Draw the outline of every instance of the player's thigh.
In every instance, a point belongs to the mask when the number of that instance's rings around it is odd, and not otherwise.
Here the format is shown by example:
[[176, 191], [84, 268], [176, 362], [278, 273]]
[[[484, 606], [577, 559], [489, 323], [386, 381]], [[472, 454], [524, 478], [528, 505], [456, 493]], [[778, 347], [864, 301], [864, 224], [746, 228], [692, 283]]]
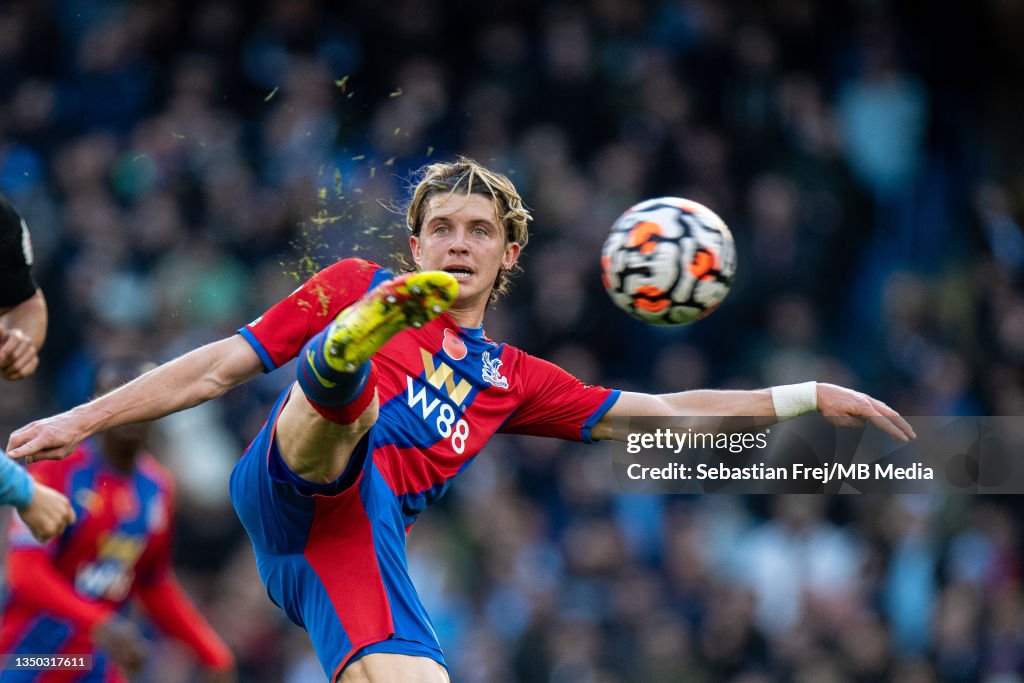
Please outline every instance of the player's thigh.
[[388, 653], [373, 653], [364, 656], [346, 668], [338, 679], [338, 683], [389, 683], [395, 681], [406, 683], [449, 683], [449, 676], [444, 666], [431, 658]]
[[377, 421], [379, 408], [376, 396], [359, 417], [351, 424], [341, 424], [328, 420], [316, 411], [296, 384], [281, 412], [276, 425], [276, 440], [284, 463], [299, 477], [314, 482], [331, 482], [341, 475], [359, 441]]

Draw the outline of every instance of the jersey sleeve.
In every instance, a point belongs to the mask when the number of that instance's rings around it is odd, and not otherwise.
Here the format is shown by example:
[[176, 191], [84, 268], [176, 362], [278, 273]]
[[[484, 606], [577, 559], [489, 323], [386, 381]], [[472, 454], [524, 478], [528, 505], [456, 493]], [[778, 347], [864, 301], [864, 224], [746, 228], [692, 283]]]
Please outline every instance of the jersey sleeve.
[[0, 308], [9, 308], [17, 305], [32, 297], [38, 287], [31, 276], [32, 254], [31, 240], [27, 227], [20, 214], [0, 195]]
[[523, 384], [523, 393], [520, 406], [498, 431], [505, 433], [541, 436], [592, 443], [590, 430], [614, 404], [621, 392], [597, 386], [586, 385], [569, 373], [551, 363], [520, 352], [518, 377]]
[[375, 263], [359, 259], [344, 259], [320, 271], [283, 300], [276, 304], [255, 320], [238, 330], [259, 355], [267, 372], [274, 370], [298, 355], [305, 343], [328, 324], [342, 310], [356, 301], [371, 288], [393, 276], [390, 272]]
[[23, 509], [30, 504], [34, 493], [34, 485], [31, 477], [23, 466], [7, 457], [5, 452], [0, 447], [0, 505], [10, 504], [19, 509]]

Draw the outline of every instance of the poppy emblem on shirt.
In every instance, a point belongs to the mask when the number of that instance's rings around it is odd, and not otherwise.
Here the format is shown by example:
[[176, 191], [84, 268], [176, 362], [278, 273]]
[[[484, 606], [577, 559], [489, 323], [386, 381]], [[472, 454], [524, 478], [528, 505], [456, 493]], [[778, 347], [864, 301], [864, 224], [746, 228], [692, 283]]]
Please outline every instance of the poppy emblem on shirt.
[[465, 343], [455, 331], [450, 328], [445, 328], [444, 333], [444, 338], [442, 344], [442, 348], [449, 357], [456, 361], [462, 360], [467, 356], [468, 350]]

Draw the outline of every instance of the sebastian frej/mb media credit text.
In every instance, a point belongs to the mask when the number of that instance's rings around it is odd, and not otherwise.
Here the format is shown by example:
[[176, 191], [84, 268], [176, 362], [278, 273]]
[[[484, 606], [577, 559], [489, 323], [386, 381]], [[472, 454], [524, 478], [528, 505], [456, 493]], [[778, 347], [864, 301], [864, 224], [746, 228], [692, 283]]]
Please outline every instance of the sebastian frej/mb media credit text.
[[626, 493], [978, 493], [1024, 493], [1024, 465], [1016, 466], [1012, 454], [1024, 448], [1024, 426], [1014, 418], [986, 416], [962, 417], [908, 417], [919, 439], [900, 444], [874, 429], [839, 429], [811, 416], [771, 425], [759, 424], [763, 418], [722, 418], [718, 427], [708, 429], [705, 417], [699, 430], [689, 425], [686, 418], [631, 418], [615, 421], [616, 441], [605, 447], [611, 451], [613, 476], [618, 491]]

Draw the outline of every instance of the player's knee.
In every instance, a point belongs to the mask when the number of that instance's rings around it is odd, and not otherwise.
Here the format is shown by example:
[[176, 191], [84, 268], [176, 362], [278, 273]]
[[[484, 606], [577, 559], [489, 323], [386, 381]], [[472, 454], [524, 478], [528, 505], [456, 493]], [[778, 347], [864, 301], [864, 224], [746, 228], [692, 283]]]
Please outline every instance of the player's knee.
[[379, 403], [376, 394], [361, 414], [359, 414], [352, 423], [353, 431], [363, 434], [375, 425], [379, 416]]

